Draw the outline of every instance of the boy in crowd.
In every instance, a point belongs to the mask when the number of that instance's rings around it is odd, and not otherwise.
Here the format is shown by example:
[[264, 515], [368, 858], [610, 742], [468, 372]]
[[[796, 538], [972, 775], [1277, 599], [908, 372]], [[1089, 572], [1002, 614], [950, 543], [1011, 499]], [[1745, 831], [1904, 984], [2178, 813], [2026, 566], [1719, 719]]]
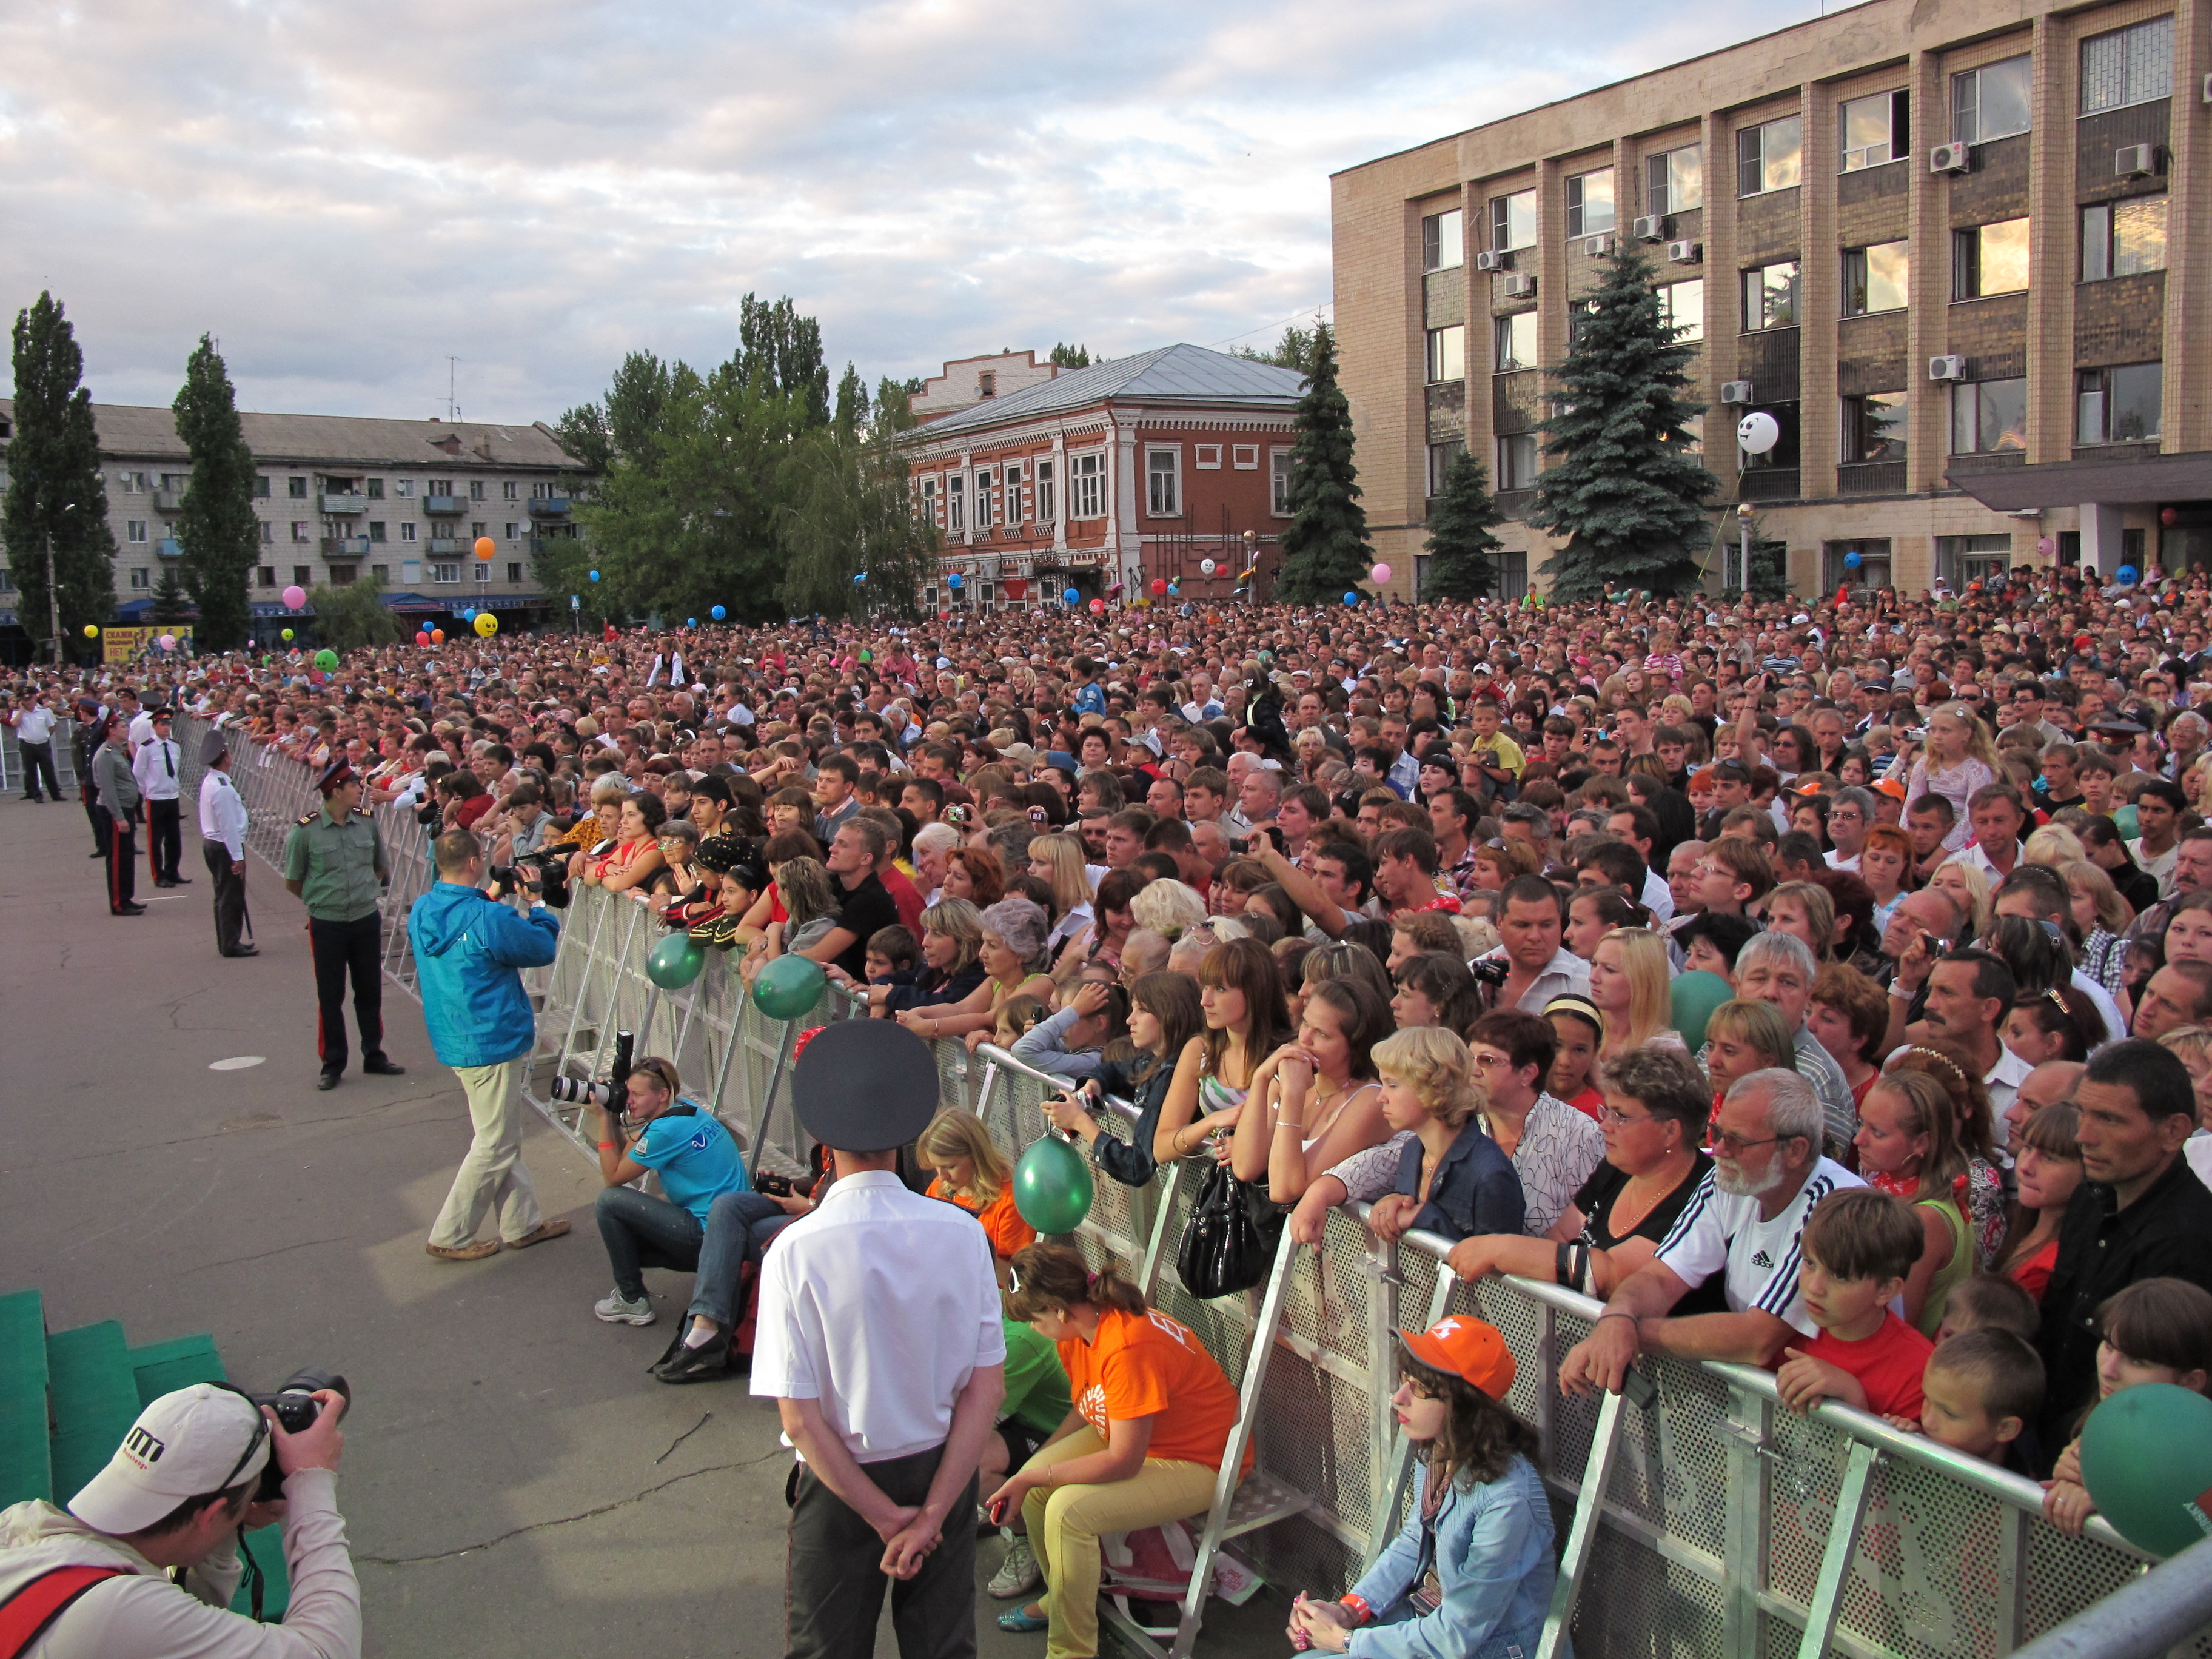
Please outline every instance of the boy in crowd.
[[1910, 1205], [1869, 1188], [1832, 1193], [1814, 1208], [1802, 1233], [1800, 1283], [1805, 1310], [1821, 1334], [1787, 1350], [1777, 1372], [1779, 1396], [1792, 1409], [1807, 1413], [1823, 1396], [1880, 1415], [1917, 1418], [1923, 1405], [1922, 1378], [1934, 1346], [1891, 1309], [1926, 1243], [1923, 1227]]
[[2024, 1474], [2029, 1472], [2021, 1456], [2021, 1437], [2042, 1405], [2045, 1369], [2033, 1345], [2008, 1329], [1988, 1325], [1948, 1337], [1934, 1349], [1922, 1377], [1923, 1404], [1917, 1426], [1933, 1442]]

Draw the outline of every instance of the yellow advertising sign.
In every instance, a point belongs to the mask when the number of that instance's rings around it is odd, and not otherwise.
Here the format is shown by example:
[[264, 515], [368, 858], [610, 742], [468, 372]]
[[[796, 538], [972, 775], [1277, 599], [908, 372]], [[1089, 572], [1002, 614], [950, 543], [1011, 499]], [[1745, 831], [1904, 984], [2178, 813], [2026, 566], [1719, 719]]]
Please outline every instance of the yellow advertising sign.
[[133, 662], [149, 653], [158, 653], [157, 641], [166, 634], [176, 640], [173, 655], [188, 656], [192, 651], [192, 629], [188, 624], [171, 627], [108, 627], [102, 630], [103, 661], [109, 664]]

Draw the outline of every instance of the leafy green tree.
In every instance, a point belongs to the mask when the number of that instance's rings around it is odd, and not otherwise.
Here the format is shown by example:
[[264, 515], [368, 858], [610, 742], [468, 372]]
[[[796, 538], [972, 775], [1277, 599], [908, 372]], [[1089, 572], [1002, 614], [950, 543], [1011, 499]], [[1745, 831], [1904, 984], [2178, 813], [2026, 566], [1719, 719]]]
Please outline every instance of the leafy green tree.
[[250, 639], [249, 580], [259, 549], [259, 527], [253, 507], [256, 471], [254, 456], [245, 441], [226, 365], [205, 334], [187, 363], [185, 381], [173, 406], [178, 430], [191, 459], [191, 478], [176, 525], [182, 581], [199, 610], [195, 643], [204, 649], [234, 649]]
[[838, 428], [802, 434], [787, 465], [779, 532], [787, 557], [778, 593], [788, 614], [838, 616], [886, 611], [902, 617], [915, 616], [919, 589], [933, 568], [939, 545], [936, 528], [915, 510], [908, 464], [896, 441], [903, 400], [894, 400], [868, 428], [848, 434]]
[[[82, 356], [61, 304], [43, 292], [35, 305], [19, 313], [13, 330], [14, 435], [6, 453], [12, 485], [0, 499], [0, 536], [18, 586], [18, 615], [26, 630], [60, 659], [63, 641], [76, 637], [86, 625], [105, 623], [112, 614], [114, 540], [106, 519], [106, 500], [89, 391], [82, 387]], [[62, 633], [59, 641], [52, 636], [47, 573], [49, 548]]]
[[1294, 325], [1286, 327], [1282, 337], [1274, 347], [1264, 352], [1248, 347], [1237, 347], [1232, 355], [1288, 368], [1304, 370], [1311, 358], [1316, 331], [1303, 329]]
[[185, 589], [175, 565], [165, 563], [161, 568], [159, 580], [152, 593], [149, 620], [156, 626], [169, 626], [181, 624], [193, 619], [193, 605]]
[[308, 603], [314, 614], [314, 630], [323, 644], [340, 653], [398, 642], [407, 633], [404, 623], [384, 603], [380, 585], [371, 579], [337, 586], [321, 583], [311, 589]]
[[1486, 469], [1468, 452], [1462, 448], [1446, 470], [1441, 495], [1430, 514], [1427, 547], [1432, 557], [1419, 598], [1470, 601], [1495, 594], [1498, 580], [1495, 556], [1504, 545], [1491, 530], [1504, 519], [1487, 486]]
[[1093, 360], [1086, 346], [1055, 343], [1047, 360], [1052, 364], [1066, 369], [1075, 369], [1091, 367]]
[[913, 376], [900, 381], [885, 375], [879, 380], [874, 399], [876, 418], [889, 421], [894, 432], [909, 429], [918, 423], [908, 399], [923, 391], [923, 377]]
[[1297, 407], [1288, 488], [1291, 521], [1280, 538], [1283, 559], [1273, 597], [1291, 604], [1310, 605], [1333, 602], [1368, 579], [1372, 560], [1353, 456], [1353, 432], [1348, 402], [1339, 385], [1333, 337], [1326, 324], [1318, 324], [1305, 368], [1307, 389]]
[[1547, 424], [1545, 453], [1558, 463], [1540, 475], [1529, 520], [1566, 541], [1542, 568], [1556, 599], [1570, 602], [1600, 598], [1607, 584], [1669, 596], [1696, 586], [1709, 529], [1704, 503], [1718, 485], [1694, 453], [1689, 424], [1705, 407], [1690, 398], [1688, 366], [1696, 353], [1662, 318], [1648, 264], [1631, 242], [1620, 241], [1606, 261], [1599, 283], [1585, 298], [1568, 356], [1554, 373], [1560, 410]]
[[840, 433], [849, 438], [857, 432], [868, 417], [870, 408], [869, 396], [864, 382], [849, 361], [838, 386], [834, 421]]

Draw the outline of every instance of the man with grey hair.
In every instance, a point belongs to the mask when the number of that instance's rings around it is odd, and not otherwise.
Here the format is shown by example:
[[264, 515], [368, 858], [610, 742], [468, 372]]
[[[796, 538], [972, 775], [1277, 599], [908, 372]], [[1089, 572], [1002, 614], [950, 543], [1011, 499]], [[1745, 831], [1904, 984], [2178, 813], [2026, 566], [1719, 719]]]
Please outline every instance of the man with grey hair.
[[[1641, 1352], [1771, 1365], [1791, 1344], [1818, 1334], [1804, 1307], [1799, 1286], [1800, 1235], [1813, 1208], [1832, 1192], [1865, 1183], [1820, 1151], [1825, 1117], [1820, 1103], [1807, 1079], [1778, 1068], [1748, 1073], [1732, 1085], [1710, 1125], [1713, 1166], [1668, 1233], [1653, 1260], [1619, 1284], [1590, 1334], [1567, 1354], [1559, 1374], [1563, 1392], [1620, 1391], [1629, 1367]], [[1679, 1300], [1716, 1273], [1722, 1273], [1729, 1312], [1668, 1317]]]
[[1865, 834], [1876, 823], [1876, 805], [1872, 792], [1862, 787], [1847, 787], [1838, 792], [1831, 805], [1826, 825], [1832, 848], [1824, 857], [1830, 868], [1856, 874], [1860, 868], [1860, 856]]
[[1736, 962], [1735, 994], [1740, 999], [1766, 1001], [1778, 1008], [1792, 1033], [1798, 1070], [1812, 1084], [1825, 1115], [1827, 1151], [1832, 1158], [1850, 1145], [1857, 1130], [1857, 1115], [1848, 1082], [1838, 1064], [1806, 1027], [1806, 1017], [1818, 968], [1808, 947], [1796, 936], [1770, 931], [1757, 935], [1745, 945]]

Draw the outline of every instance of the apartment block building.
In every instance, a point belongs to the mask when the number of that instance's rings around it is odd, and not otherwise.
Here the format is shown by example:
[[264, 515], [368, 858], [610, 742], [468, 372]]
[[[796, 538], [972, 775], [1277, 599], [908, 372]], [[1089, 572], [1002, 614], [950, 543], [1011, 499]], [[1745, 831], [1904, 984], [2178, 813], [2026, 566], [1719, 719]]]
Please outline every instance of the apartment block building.
[[1024, 608], [1060, 601], [1070, 587], [1082, 599], [1143, 596], [1152, 580], [1172, 580], [1189, 599], [1228, 599], [1242, 570], [1256, 565], [1263, 589], [1279, 558], [1278, 538], [1290, 519], [1286, 492], [1294, 413], [1304, 384], [1297, 370], [1181, 343], [1045, 379], [936, 419], [904, 434], [915, 501], [944, 538], [937, 578], [922, 595], [930, 610]]
[[[567, 486], [577, 466], [544, 426], [242, 413], [242, 432], [255, 457], [261, 556], [251, 579], [252, 614], [271, 638], [286, 615], [282, 590], [374, 579], [391, 608], [428, 627], [462, 608], [497, 611], [508, 626], [542, 622], [566, 597], [544, 595], [533, 575], [532, 555], [538, 539], [576, 535]], [[170, 409], [96, 404], [94, 408], [115, 552], [116, 622], [145, 621], [162, 567], [181, 554], [173, 529], [190, 480], [190, 461]], [[0, 569], [0, 628], [13, 627], [17, 586], [12, 570]], [[0, 439], [13, 424], [12, 400], [0, 398]], [[496, 544], [492, 561], [475, 558], [473, 544], [487, 536]]]
[[[1705, 461], [1718, 479], [1710, 578], [1717, 585], [1745, 503], [1763, 544], [1783, 553], [1796, 591], [1967, 580], [2009, 565], [2077, 562], [2100, 570], [2212, 562], [2212, 1], [1873, 0], [1859, 6], [1346, 170], [1332, 180], [1337, 328], [1377, 553], [1406, 578], [1418, 573], [1428, 497], [1462, 446], [1486, 459], [1507, 514], [1507, 591], [1519, 592], [1553, 544], [1521, 520], [1534, 501], [1550, 392], [1545, 370], [1565, 356], [1576, 305], [1617, 238], [1634, 241], [1653, 263], [1664, 311], [1693, 343]], [[1760, 456], [1741, 452], [1735, 428], [1753, 410], [1773, 416], [1780, 440]]]

